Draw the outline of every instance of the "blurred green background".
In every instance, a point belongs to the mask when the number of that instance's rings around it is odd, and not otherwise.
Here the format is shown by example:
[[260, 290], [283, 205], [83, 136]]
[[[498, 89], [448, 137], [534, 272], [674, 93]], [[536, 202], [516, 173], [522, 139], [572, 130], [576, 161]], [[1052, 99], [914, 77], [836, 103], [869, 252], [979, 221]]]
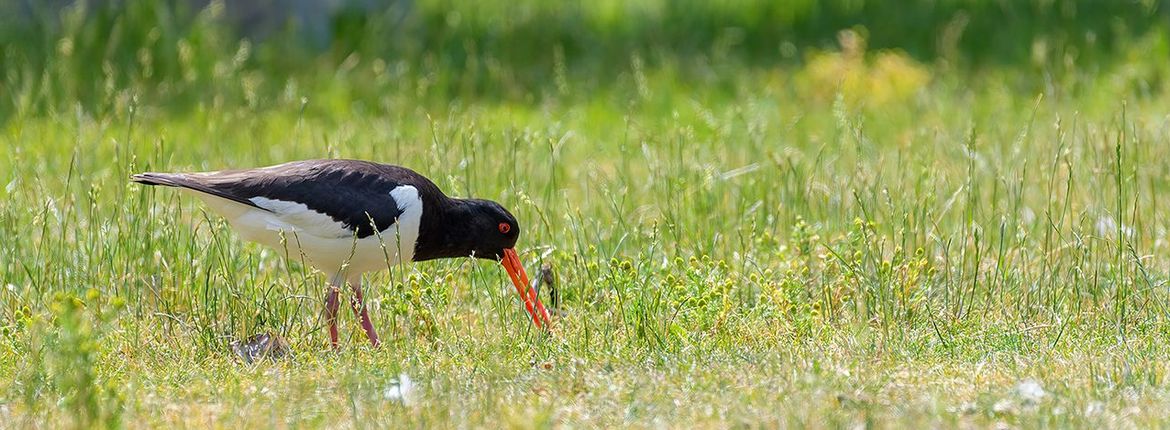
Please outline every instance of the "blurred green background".
[[[351, 86], [350, 100], [377, 105], [380, 93], [410, 91], [420, 100], [480, 97], [534, 103], [569, 82], [582, 94], [606, 88], [631, 67], [670, 68], [679, 79], [699, 85], [731, 87], [737, 73], [804, 66], [812, 52], [838, 48], [840, 31], [851, 28], [874, 51], [893, 50], [965, 80], [992, 69], [1018, 71], [1011, 85], [1033, 93], [1053, 87], [1070, 90], [1092, 85], [1094, 77], [1151, 55], [1166, 57], [1170, 2], [1154, 0], [1095, 1], [1091, 0], [918, 0], [896, 1], [836, 0], [737, 0], [714, 2], [691, 0], [508, 1], [392, 0], [255, 0], [230, 2], [194, 0], [117, 1], [7, 0], [0, 3], [1, 116], [79, 107], [100, 112], [130, 98], [171, 109], [239, 101], [257, 108], [271, 107], [293, 86]], [[1164, 85], [1163, 71], [1150, 71], [1133, 90], [1146, 92]]]

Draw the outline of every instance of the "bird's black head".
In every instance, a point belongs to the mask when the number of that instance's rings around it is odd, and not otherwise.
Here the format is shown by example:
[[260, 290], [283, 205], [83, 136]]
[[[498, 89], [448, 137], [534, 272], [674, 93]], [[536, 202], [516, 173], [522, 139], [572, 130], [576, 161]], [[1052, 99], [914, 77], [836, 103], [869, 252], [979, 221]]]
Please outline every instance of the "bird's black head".
[[446, 199], [434, 206], [430, 213], [425, 205], [414, 261], [471, 256], [498, 261], [505, 269], [525, 304], [526, 309], [538, 328], [547, 328], [551, 322], [547, 311], [541, 302], [535, 289], [531, 286], [523, 265], [514, 247], [520, 235], [520, 228], [514, 216], [496, 202], [477, 199]]
[[433, 221], [430, 225], [423, 226], [416, 249], [415, 261], [420, 261], [441, 258], [452, 258], [472, 256], [485, 259], [500, 260], [504, 255], [504, 250], [513, 248], [520, 235], [520, 227], [512, 214], [496, 202], [479, 199], [451, 199], [454, 204], [444, 210], [441, 216], [431, 217], [423, 217]]
[[472, 228], [468, 235], [466, 244], [471, 248], [473, 256], [486, 259], [498, 260], [504, 255], [502, 250], [514, 248], [520, 234], [520, 228], [514, 216], [495, 201], [473, 199], [466, 202], [471, 213], [469, 223]]

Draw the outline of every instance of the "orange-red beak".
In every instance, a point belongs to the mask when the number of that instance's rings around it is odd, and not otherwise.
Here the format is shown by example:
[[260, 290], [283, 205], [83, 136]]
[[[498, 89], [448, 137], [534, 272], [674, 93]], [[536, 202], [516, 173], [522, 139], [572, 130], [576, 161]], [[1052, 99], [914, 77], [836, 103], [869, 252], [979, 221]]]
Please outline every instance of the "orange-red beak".
[[514, 249], [508, 248], [504, 250], [504, 255], [501, 262], [515, 285], [516, 289], [522, 300], [528, 313], [532, 318], [535, 325], [539, 328], [549, 329], [550, 325], [549, 314], [540, 300], [536, 291], [529, 283], [529, 279]]

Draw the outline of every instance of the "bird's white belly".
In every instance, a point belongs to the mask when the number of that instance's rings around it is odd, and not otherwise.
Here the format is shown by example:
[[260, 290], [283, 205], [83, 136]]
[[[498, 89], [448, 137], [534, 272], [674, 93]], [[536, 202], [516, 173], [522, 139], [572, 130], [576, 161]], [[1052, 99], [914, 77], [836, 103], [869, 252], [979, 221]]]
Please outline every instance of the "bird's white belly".
[[415, 189], [409, 186], [397, 188], [392, 192], [404, 212], [395, 224], [377, 234], [358, 239], [342, 224], [323, 214], [296, 203], [264, 199], [252, 199], [267, 211], [207, 194], [195, 192], [212, 210], [225, 218], [243, 239], [271, 247], [291, 260], [298, 261], [303, 257], [311, 266], [330, 274], [343, 273], [356, 274], [385, 269], [412, 259], [419, 232], [422, 208]]
[[360, 239], [352, 236], [341, 238], [324, 238], [287, 229], [275, 230], [267, 228], [268, 224], [262, 219], [256, 220], [263, 217], [263, 212], [255, 210], [260, 216], [247, 216], [235, 221], [229, 220], [242, 238], [274, 248], [284, 256], [294, 261], [304, 257], [310, 265], [327, 273], [339, 273], [344, 268], [347, 273], [360, 273], [386, 269], [399, 263], [412, 261], [413, 255], [415, 236], [395, 232], [395, 227], [382, 232], [382, 237], [375, 235]]

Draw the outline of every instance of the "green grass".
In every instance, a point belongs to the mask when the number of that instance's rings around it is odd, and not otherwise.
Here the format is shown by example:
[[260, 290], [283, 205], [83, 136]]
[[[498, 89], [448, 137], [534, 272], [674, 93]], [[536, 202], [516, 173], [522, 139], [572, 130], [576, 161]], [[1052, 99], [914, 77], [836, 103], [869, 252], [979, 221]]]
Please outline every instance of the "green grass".
[[[1170, 248], [1166, 190], [1170, 187], [1170, 71], [1165, 29], [1129, 40], [1094, 66], [1015, 64], [960, 71], [945, 59], [915, 61], [900, 51], [802, 49], [803, 59], [791, 64], [753, 61], [751, 51], [721, 57], [711, 48], [700, 58], [634, 46], [619, 60], [583, 57], [569, 49], [517, 75], [487, 54], [472, 68], [429, 59], [390, 61], [359, 55], [312, 66], [323, 75], [269, 73], [269, 63], [236, 66], [214, 44], [157, 81], [126, 74], [91, 94], [81, 64], [57, 56], [37, 80], [8, 64], [0, 168], [0, 373], [0, 415], [5, 426], [152, 427], [332, 427], [761, 426], [765, 427], [1156, 426], [1167, 420]], [[416, 168], [453, 195], [495, 199], [511, 209], [525, 229], [519, 247], [530, 270], [551, 262], [559, 278], [564, 312], [549, 335], [533, 330], [500, 266], [470, 259], [425, 263], [367, 276], [367, 296], [385, 345], [370, 350], [350, 313], [342, 313], [343, 350], [331, 353], [321, 318], [324, 277], [274, 251], [239, 241], [222, 220], [175, 191], [130, 185], [127, 175], [144, 170], [211, 170], [321, 157], [367, 158]], [[233, 359], [228, 343], [266, 330], [281, 333], [293, 343], [289, 359], [246, 366]], [[390, 395], [402, 374], [416, 385], [407, 403]], [[1020, 393], [1030, 380], [1046, 392], [1037, 402]], [[588, 77], [601, 64], [607, 75]]]

